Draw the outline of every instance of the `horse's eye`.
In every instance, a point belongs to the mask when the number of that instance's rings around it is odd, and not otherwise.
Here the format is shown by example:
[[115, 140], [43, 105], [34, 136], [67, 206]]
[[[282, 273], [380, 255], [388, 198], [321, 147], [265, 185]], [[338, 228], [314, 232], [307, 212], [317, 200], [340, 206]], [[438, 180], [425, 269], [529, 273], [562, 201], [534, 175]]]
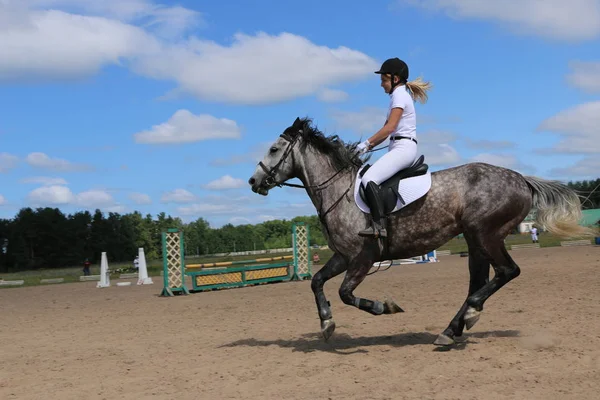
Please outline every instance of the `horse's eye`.
[[278, 150], [278, 148], [276, 147], [271, 147], [270, 149], [270, 153], [272, 154], [277, 152]]

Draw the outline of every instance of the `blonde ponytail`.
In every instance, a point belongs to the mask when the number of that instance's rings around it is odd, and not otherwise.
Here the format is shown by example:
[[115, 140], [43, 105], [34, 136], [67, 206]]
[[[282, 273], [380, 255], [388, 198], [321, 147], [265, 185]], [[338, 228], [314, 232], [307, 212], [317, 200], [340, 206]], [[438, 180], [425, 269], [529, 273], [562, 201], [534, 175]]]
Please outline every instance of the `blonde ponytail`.
[[429, 82], [423, 81], [420, 77], [412, 81], [406, 83], [406, 86], [410, 93], [414, 101], [418, 101], [423, 104], [427, 102], [428, 98], [427, 92], [433, 85]]

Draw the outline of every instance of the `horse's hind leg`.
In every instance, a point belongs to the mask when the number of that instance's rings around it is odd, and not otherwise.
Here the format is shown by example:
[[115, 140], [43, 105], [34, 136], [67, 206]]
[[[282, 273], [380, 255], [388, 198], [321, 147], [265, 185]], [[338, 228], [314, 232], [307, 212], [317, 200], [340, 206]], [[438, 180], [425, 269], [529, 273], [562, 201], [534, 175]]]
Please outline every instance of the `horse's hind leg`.
[[360, 264], [354, 264], [349, 267], [343, 282], [339, 290], [339, 294], [341, 299], [345, 304], [353, 306], [359, 309], [374, 315], [388, 314], [392, 314], [400, 312], [404, 312], [396, 303], [391, 300], [387, 300], [383, 303], [376, 300], [371, 300], [354, 296], [353, 292], [356, 288], [365, 278], [372, 265], [371, 261]]
[[471, 328], [479, 319], [479, 313], [482, 311], [484, 302], [506, 284], [520, 275], [520, 268], [510, 256], [505, 247], [502, 239], [489, 239], [483, 243], [486, 252], [490, 257], [492, 265], [495, 271], [495, 277], [487, 283], [480, 289], [467, 298], [468, 306], [464, 318], [467, 330]]
[[[489, 279], [489, 273], [490, 263], [488, 257], [479, 245], [474, 245], [474, 240], [466, 237], [469, 248], [469, 265], [470, 279], [467, 299], [488, 283]], [[439, 335], [433, 344], [447, 346], [455, 343], [454, 338], [462, 336], [463, 330], [465, 326], [465, 321], [464, 317], [468, 307], [468, 303], [466, 299], [465, 301], [446, 329]]]
[[320, 320], [321, 320], [321, 331], [324, 338], [327, 341], [333, 333], [335, 329], [335, 324], [332, 318], [332, 313], [330, 308], [330, 304], [325, 295], [323, 289], [325, 282], [343, 272], [347, 269], [347, 265], [344, 259], [339, 254], [335, 253], [317, 273], [312, 277], [311, 287], [314, 293]]

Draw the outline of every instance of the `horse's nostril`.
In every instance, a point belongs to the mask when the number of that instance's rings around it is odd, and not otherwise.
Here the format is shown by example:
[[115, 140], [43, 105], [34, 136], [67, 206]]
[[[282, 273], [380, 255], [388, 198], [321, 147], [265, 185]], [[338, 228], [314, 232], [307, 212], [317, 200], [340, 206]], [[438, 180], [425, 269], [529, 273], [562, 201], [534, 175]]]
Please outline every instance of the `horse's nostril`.
[[250, 178], [248, 182], [251, 186], [252, 185], [256, 182], [254, 178]]

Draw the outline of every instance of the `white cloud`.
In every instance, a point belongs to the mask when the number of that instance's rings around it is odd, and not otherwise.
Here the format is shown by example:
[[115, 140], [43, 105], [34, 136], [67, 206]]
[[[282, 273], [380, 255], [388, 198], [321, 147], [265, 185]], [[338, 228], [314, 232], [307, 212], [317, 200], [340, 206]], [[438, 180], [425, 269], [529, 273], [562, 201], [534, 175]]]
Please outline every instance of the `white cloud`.
[[2, 195], [0, 195], [0, 206], [6, 205], [7, 203], [7, 202], [6, 198]]
[[101, 1], [79, 0], [18, 0], [22, 2], [28, 3], [39, 8], [65, 7], [69, 11], [88, 14], [88, 15], [108, 17], [127, 22], [138, 22], [146, 28], [167, 36], [172, 36], [183, 33], [187, 30], [194, 27], [203, 26], [202, 14], [196, 11], [177, 6], [171, 7], [156, 3], [150, 0], [105, 0]]
[[21, 182], [27, 184], [39, 184], [45, 186], [63, 185], [67, 185], [67, 181], [65, 179], [57, 177], [51, 177], [39, 176], [37, 177], [31, 177], [22, 179]]
[[572, 179], [576, 177], [583, 179], [598, 179], [598, 171], [600, 171], [600, 156], [587, 156], [573, 164], [574, 165], [557, 167], [551, 170], [550, 174], [556, 177], [566, 178], [568, 180]]
[[55, 185], [53, 186], [46, 186], [35, 189], [29, 193], [28, 198], [29, 202], [38, 205], [67, 205], [73, 203], [75, 199], [74, 195], [68, 187], [60, 185]]
[[124, 58], [142, 54], [146, 51], [158, 51], [159, 45], [141, 29], [121, 22], [100, 17], [91, 17], [66, 13], [58, 10], [42, 11], [22, 11], [16, 12], [0, 7], [0, 15], [4, 14], [4, 18], [0, 17], [0, 24], [8, 22], [0, 31], [0, 52], [3, 56], [0, 66], [0, 81], [23, 80], [71, 80], [95, 74], [103, 67], [109, 65], [120, 65]]
[[76, 195], [75, 203], [80, 206], [87, 208], [93, 208], [100, 207], [98, 208], [115, 206], [115, 202], [113, 197], [107, 192], [102, 190], [89, 190], [80, 193]]
[[4, 152], [3, 152], [1, 153], [0, 154], [0, 173], [4, 173], [16, 167], [19, 161], [18, 157], [8, 153]]
[[547, 149], [540, 149], [535, 152], [543, 153], [597, 154], [600, 153], [600, 101], [595, 101], [582, 104], [569, 108], [543, 121], [536, 130], [557, 133], [561, 136], [561, 140], [553, 148]]
[[[179, 86], [176, 92], [191, 94], [202, 100], [243, 104], [265, 104], [279, 102], [313, 94], [320, 90], [326, 85], [333, 85], [365, 78], [378, 66], [376, 61], [363, 53], [346, 47], [330, 48], [315, 44], [303, 37], [288, 33], [273, 35], [260, 32], [253, 36], [239, 33], [234, 36], [233, 43], [229, 46], [223, 46], [211, 41], [192, 39], [188, 42], [177, 47], [169, 47], [158, 53], [145, 58], [134, 66], [134, 70], [143, 75], [158, 79], [164, 79], [177, 82]], [[235, 85], [222, 84], [231, 80], [235, 75]]]
[[52, 158], [44, 153], [38, 152], [34, 152], [29, 154], [26, 158], [26, 162], [33, 167], [44, 169], [59, 171], [83, 171], [91, 169], [91, 167], [87, 165], [83, 164], [76, 164], [63, 159], [57, 158]]
[[217, 118], [213, 116], [205, 114], [195, 115], [187, 110], [182, 109], [175, 112], [171, 118], [166, 122], [152, 127], [152, 129], [134, 134], [134, 139], [137, 143], [148, 144], [164, 144], [187, 143], [195, 142], [212, 139], [236, 139], [241, 137], [240, 129], [235, 121], [223, 118]]
[[100, 208], [109, 211], [122, 209], [122, 206], [116, 203], [113, 197], [107, 191], [95, 189], [84, 191], [77, 194], [73, 193], [67, 186], [61, 185], [51, 185], [39, 187], [33, 190], [28, 194], [27, 199], [31, 204], [38, 206], [67, 206], [67, 205], [90, 209]]
[[520, 34], [531, 34], [543, 37], [561, 40], [586, 40], [596, 38], [600, 33], [600, 0], [572, 0], [567, 2], [562, 0], [514, 0], [492, 1], [468, 0], [405, 0], [402, 2], [436, 11], [442, 11], [451, 17], [461, 19], [480, 19], [496, 21], [506, 26], [514, 32]]
[[161, 202], [166, 203], [190, 203], [196, 200], [198, 198], [194, 194], [184, 189], [177, 189], [163, 194], [161, 198]]
[[152, 201], [149, 195], [142, 193], [130, 193], [128, 197], [128, 198], [136, 204], [141, 205], [153, 204], [152, 203]]
[[345, 92], [337, 89], [324, 88], [317, 93], [317, 97], [320, 101], [330, 103], [347, 101], [349, 99], [349, 95]]
[[202, 187], [206, 189], [213, 190], [220, 190], [235, 189], [243, 187], [248, 184], [243, 180], [238, 178], [234, 178], [230, 175], [226, 175], [216, 180], [212, 181]]
[[567, 77], [567, 82], [571, 85], [587, 93], [596, 93], [600, 92], [600, 62], [590, 62], [574, 61], [569, 64], [572, 70]]
[[[365, 78], [378, 66], [378, 62], [363, 53], [343, 46], [332, 48], [315, 44], [303, 37], [285, 32], [277, 35], [271, 35], [261, 32], [254, 35], [236, 34], [227, 46], [195, 37], [160, 37], [154, 28], [158, 24], [167, 30], [189, 25], [196, 20], [197, 13], [178, 7], [158, 7], [150, 1], [127, 1], [123, 3], [113, 0], [104, 6], [103, 2], [63, 1], [45, 1], [57, 9], [40, 9], [40, 3], [27, 2], [24, 6], [14, 6], [18, 2], [0, 3], [0, 52], [2, 59], [0, 66], [0, 80], [71, 80], [89, 76], [110, 65], [123, 66], [142, 76], [174, 83], [176, 87], [170, 95], [190, 94], [202, 100], [243, 104], [259, 104], [274, 103], [314, 94], [329, 86]], [[222, 84], [231, 81], [233, 75], [235, 80], [234, 85]]]

